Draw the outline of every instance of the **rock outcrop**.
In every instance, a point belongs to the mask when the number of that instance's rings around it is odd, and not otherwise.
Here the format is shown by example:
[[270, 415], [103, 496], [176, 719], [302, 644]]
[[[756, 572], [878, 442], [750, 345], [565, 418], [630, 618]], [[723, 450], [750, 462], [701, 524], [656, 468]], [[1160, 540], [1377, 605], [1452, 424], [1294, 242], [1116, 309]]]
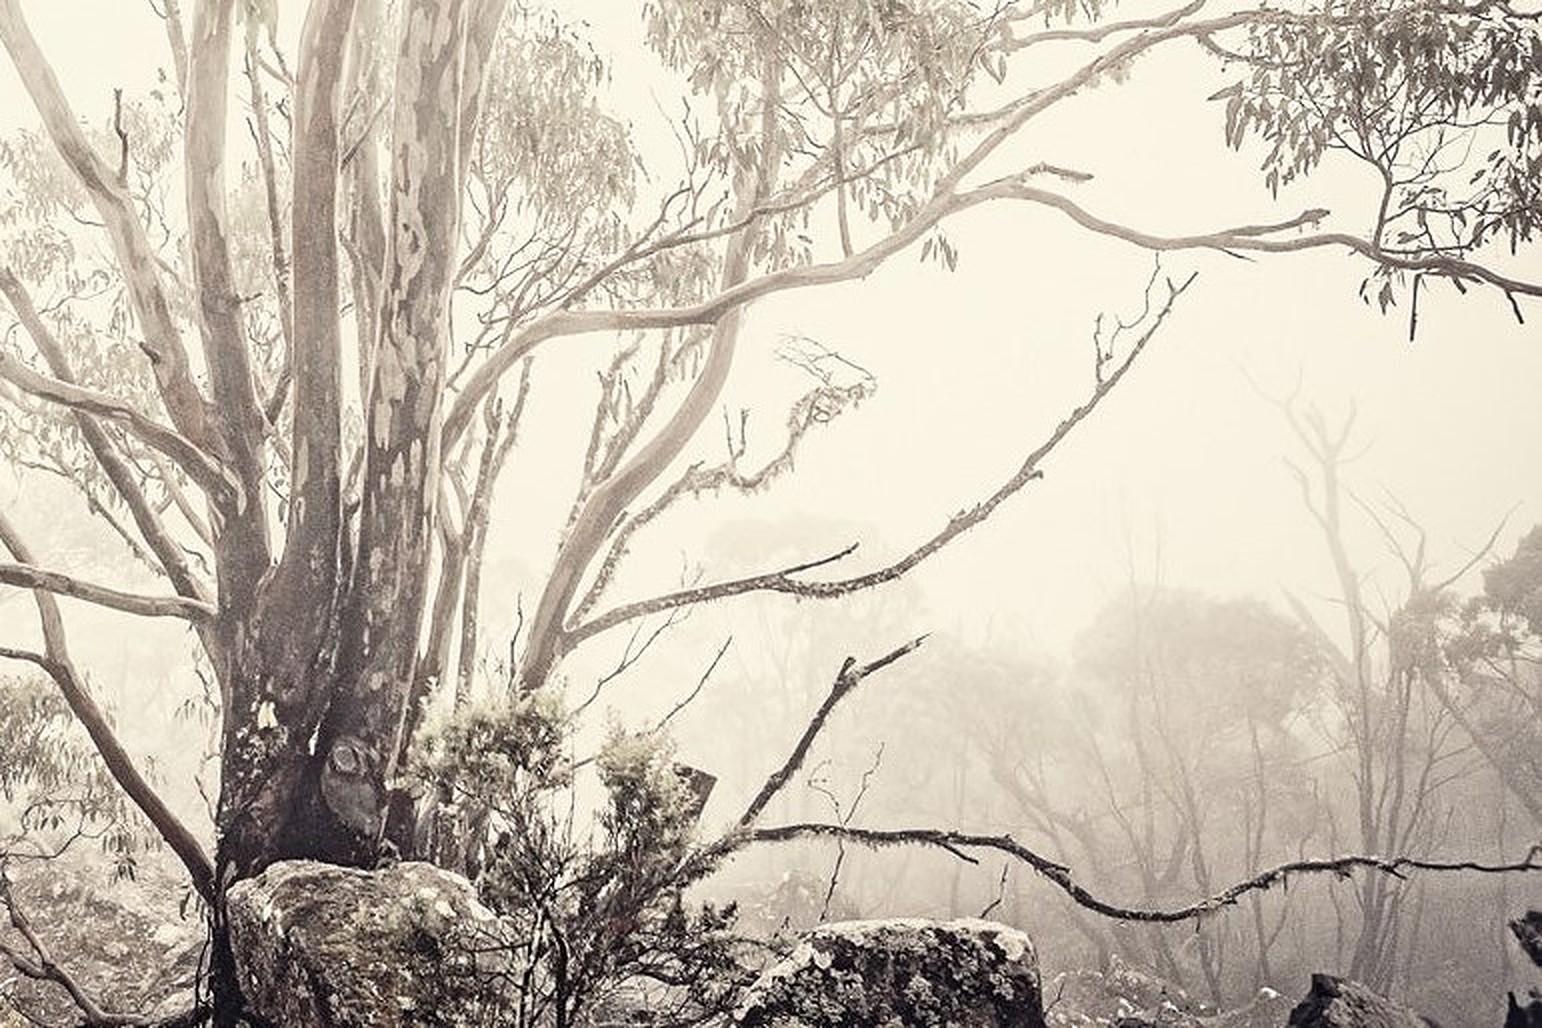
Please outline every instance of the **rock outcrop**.
[[768, 971], [736, 1010], [736, 1023], [747, 1028], [826, 1028], [886, 1025], [1039, 1028], [1044, 1026], [1037, 957], [1028, 936], [1018, 930], [992, 922], [970, 919], [941, 922], [913, 919], [829, 923], [806, 934], [789, 957]]
[[1325, 974], [1313, 974], [1308, 995], [1292, 1010], [1287, 1028], [1439, 1028], [1436, 1023], [1354, 981]]
[[405, 863], [372, 872], [306, 861], [277, 863], [257, 877], [234, 885], [227, 899], [229, 927], [242, 989], [253, 1012], [271, 1024], [339, 1028], [385, 1028], [398, 1025], [481, 1026], [497, 1022], [499, 999], [498, 977], [507, 959], [497, 917], [477, 900], [472, 886], [465, 879], [424, 863]]

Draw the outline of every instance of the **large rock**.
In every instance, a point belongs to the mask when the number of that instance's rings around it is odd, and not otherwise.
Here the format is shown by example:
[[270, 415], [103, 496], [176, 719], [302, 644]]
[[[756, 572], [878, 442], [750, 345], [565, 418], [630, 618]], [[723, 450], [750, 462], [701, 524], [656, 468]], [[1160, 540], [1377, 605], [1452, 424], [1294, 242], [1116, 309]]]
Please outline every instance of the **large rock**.
[[788, 958], [771, 969], [753, 988], [735, 1013], [736, 1022], [746, 1028], [861, 1028], [865, 1026], [956, 1026], [960, 1028], [1044, 1028], [1039, 972], [1034, 948], [1026, 934], [1001, 924], [972, 919], [943, 922], [909, 919], [832, 923], [808, 932]]
[[1291, 1012], [1287, 1028], [1439, 1028], [1435, 1022], [1375, 992], [1361, 983], [1325, 974], [1313, 974], [1309, 993]]
[[496, 1022], [498, 1012], [497, 976], [507, 958], [497, 917], [477, 900], [472, 886], [463, 878], [424, 863], [405, 863], [372, 872], [306, 861], [276, 863], [258, 877], [234, 885], [227, 897], [229, 927], [241, 985], [253, 1012], [274, 1025], [331, 1028], [383, 1028], [396, 1025], [481, 1026]]

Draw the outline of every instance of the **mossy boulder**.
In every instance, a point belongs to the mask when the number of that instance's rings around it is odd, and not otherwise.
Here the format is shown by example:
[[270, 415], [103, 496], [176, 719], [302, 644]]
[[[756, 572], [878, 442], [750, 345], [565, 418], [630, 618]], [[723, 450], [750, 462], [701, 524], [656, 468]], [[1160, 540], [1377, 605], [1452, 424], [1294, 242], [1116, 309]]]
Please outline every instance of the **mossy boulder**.
[[385, 1028], [398, 1025], [481, 1026], [498, 1021], [502, 990], [497, 986], [509, 958], [499, 919], [477, 900], [473, 887], [463, 878], [425, 863], [404, 863], [372, 872], [307, 861], [277, 862], [255, 878], [234, 885], [227, 896], [228, 922], [240, 983], [252, 1013], [275, 1025], [335, 1028]]

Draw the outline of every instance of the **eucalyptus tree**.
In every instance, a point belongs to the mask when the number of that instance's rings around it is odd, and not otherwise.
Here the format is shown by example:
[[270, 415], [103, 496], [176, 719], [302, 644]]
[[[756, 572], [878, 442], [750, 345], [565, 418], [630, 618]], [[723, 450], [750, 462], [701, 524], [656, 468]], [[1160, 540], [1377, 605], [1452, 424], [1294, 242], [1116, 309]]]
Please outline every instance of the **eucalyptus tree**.
[[[1512, 269], [1542, 215], [1542, 45], [1536, 16], [1500, 0], [1315, 0], [1292, 12], [1269, 5], [1113, 13], [1098, 0], [979, 4], [958, 0], [647, 0], [638, 11], [660, 75], [686, 100], [677, 163], [655, 164], [608, 109], [607, 64], [556, 16], [492, 0], [311, 0], [293, 53], [277, 43], [291, 6], [268, 0], [162, 0], [170, 74], [150, 97], [118, 97], [110, 122], [92, 128], [71, 107], [17, 0], [0, 0], [0, 36], [41, 123], [0, 152], [12, 196], [0, 284], [20, 330], [0, 359], [11, 407], [7, 451], [18, 465], [62, 474], [165, 585], [151, 596], [57, 572], [6, 522], [0, 583], [35, 591], [43, 646], [5, 650], [49, 674], [116, 780], [180, 858], [217, 917], [230, 884], [297, 855], [368, 865], [411, 813], [391, 790], [425, 701], [465, 681], [478, 644], [482, 556], [497, 479], [517, 441], [532, 360], [553, 349], [623, 341], [598, 367], [602, 393], [587, 437], [572, 440], [580, 485], [518, 648], [512, 687], [526, 693], [557, 682], [562, 661], [603, 633], [703, 603], [756, 592], [829, 600], [897, 579], [988, 518], [1118, 386], [1192, 280], [1153, 282], [1145, 319], [1099, 342], [1085, 396], [1007, 479], [893, 562], [847, 573], [851, 551], [636, 599], [611, 599], [618, 570], [665, 510], [706, 494], [759, 490], [787, 471], [807, 432], [862, 400], [871, 384], [820, 352], [799, 357], [813, 384], [790, 412], [784, 447], [757, 467], [733, 435], [725, 462], [679, 465], [720, 404], [749, 306], [771, 296], [861, 279], [903, 253], [955, 265], [950, 219], [989, 204], [1058, 210], [1075, 228], [1149, 250], [1269, 255], [1318, 249], [1349, 251], [1382, 308], [1440, 283], [1503, 298], [1517, 313], [1542, 287]], [[1094, 169], [1060, 167], [1031, 144], [1035, 120], [1090, 89], [1117, 93], [1135, 61], [1174, 47], [1191, 46], [1225, 116], [1218, 144], [1263, 146], [1267, 189], [1307, 177], [1330, 158], [1370, 168], [1381, 186], [1367, 208], [1163, 235], [1092, 211], [1075, 194]], [[115, 735], [70, 656], [59, 594], [139, 616], [189, 621], [218, 690], [221, 771], [213, 855], [163, 801]], [[221, 1018], [232, 1019], [240, 1001], [222, 981]], [[834, 700], [861, 679], [843, 670]]]

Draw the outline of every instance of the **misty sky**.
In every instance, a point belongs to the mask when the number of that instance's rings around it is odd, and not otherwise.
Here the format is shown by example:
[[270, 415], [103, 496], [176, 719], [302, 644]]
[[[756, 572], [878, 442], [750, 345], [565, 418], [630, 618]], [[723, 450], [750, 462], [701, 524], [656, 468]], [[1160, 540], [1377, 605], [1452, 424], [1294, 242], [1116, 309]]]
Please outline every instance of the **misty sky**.
[[[1302, 398], [1337, 414], [1354, 398], [1366, 452], [1352, 467], [1353, 483], [1370, 499], [1392, 492], [1428, 527], [1433, 554], [1458, 563], [1515, 507], [1502, 549], [1541, 516], [1542, 334], [1517, 323], [1502, 295], [1431, 287], [1421, 299], [1418, 341], [1410, 345], [1405, 306], [1382, 318], [1355, 295], [1366, 266], [1339, 252], [1248, 261], [1210, 254], [1171, 255], [1167, 274], [1200, 277], [1129, 380], [1045, 466], [1046, 477], [1005, 506], [987, 525], [924, 568], [910, 588], [926, 606], [915, 629], [1012, 639], [1015, 646], [1059, 651], [1131, 574], [1222, 593], [1327, 590], [1332, 578], [1282, 458], [1297, 453], [1279, 414], [1248, 383], [1283, 394], [1300, 378]], [[863, 283], [788, 295], [755, 306], [726, 406], [753, 408], [751, 441], [774, 447], [792, 388], [771, 354], [786, 333], [811, 336], [875, 372], [878, 395], [807, 445], [794, 478], [752, 502], [705, 503], [654, 532], [631, 581], [665, 586], [717, 525], [743, 518], [779, 526], [775, 552], [816, 556], [861, 538], [853, 570], [919, 541], [957, 510], [988, 494], [1090, 386], [1092, 318], [1138, 308], [1151, 257], [1122, 243], [1089, 237], [1050, 211], [995, 205], [958, 218], [950, 232], [962, 256], [952, 275], [907, 253]], [[1009, 156], [1083, 168], [1097, 177], [1074, 194], [1094, 211], [1156, 231], [1193, 231], [1289, 218], [1307, 207], [1329, 207], [1337, 224], [1363, 230], [1374, 184], [1335, 165], [1271, 202], [1256, 171], [1257, 155], [1223, 149], [1219, 106], [1202, 100], [1229, 80], [1191, 49], [1173, 49], [1137, 64], [1128, 82], [1106, 84], [1045, 116]], [[109, 116], [113, 86], [144, 90], [167, 59], [159, 23], [146, 4], [123, 0], [49, 0], [25, 5], [34, 28], [78, 112], [97, 121]], [[510, 567], [538, 575], [551, 539], [520, 547], [538, 521], [530, 485], [571, 468], [583, 439], [546, 436], [511, 464], [492, 543]], [[593, 27], [598, 46], [615, 60], [616, 94], [645, 147], [667, 140], [659, 107], [676, 104], [641, 51], [634, 5], [610, 4]], [[555, 418], [589, 396], [610, 341], [589, 337], [559, 342], [538, 366], [535, 417]], [[0, 61], [0, 128], [33, 123], [33, 114], [8, 62]], [[300, 3], [281, 0], [284, 37], [294, 37]], [[761, 570], [755, 547], [743, 545], [736, 570]], [[720, 454], [720, 437], [707, 431], [695, 457]], [[1367, 532], [1359, 548], [1368, 564], [1381, 553]], [[28, 505], [12, 479], [3, 501]], [[489, 606], [507, 612], [513, 597], [488, 595]], [[894, 642], [852, 640], [859, 652]], [[1534, 254], [1522, 274], [1542, 271]]]

